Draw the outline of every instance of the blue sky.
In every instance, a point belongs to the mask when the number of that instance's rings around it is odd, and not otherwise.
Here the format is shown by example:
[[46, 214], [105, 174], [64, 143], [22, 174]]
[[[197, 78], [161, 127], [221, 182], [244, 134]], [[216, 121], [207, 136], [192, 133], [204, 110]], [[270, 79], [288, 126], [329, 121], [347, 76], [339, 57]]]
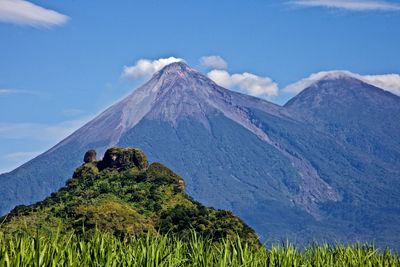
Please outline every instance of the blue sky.
[[[0, 173], [8, 171], [49, 148], [106, 107], [127, 94], [148, 78], [145, 74], [128, 77], [123, 76], [124, 66], [133, 68], [138, 60], [147, 58], [152, 65], [159, 58], [182, 58], [190, 65], [213, 77], [224, 85], [243, 92], [260, 96], [282, 105], [295, 94], [296, 90], [283, 90], [287, 86], [320, 71], [333, 70], [347, 70], [362, 75], [382, 75], [386, 82], [387, 74], [400, 74], [400, 3], [396, 1], [358, 1], [326, 0], [282, 1], [254, 0], [250, 1], [205, 0], [199, 1], [176, 0], [154, 1], [44, 1], [0, 0]], [[391, 76], [391, 84], [399, 85], [397, 77]], [[207, 56], [219, 56], [212, 58], [201, 58]]]

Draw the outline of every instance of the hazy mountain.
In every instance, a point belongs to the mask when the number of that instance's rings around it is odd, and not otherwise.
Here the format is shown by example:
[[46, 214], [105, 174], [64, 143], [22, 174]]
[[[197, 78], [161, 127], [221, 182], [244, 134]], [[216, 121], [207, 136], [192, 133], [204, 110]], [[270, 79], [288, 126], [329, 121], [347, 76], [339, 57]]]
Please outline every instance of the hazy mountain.
[[386, 163], [390, 165], [400, 163], [400, 112], [399, 97], [361, 81], [355, 78], [350, 74], [343, 72], [329, 74], [315, 83], [288, 102], [285, 106], [293, 114], [311, 124], [319, 130], [326, 132], [345, 143], [354, 146], [370, 156], [375, 156], [377, 160], [384, 160], [380, 163]]
[[394, 140], [400, 129], [399, 110], [400, 98], [349, 77], [326, 77], [312, 85], [289, 102], [284, 108], [260, 99], [236, 93], [220, 87], [203, 75], [183, 63], [173, 63], [154, 75], [152, 79], [125, 99], [111, 107], [50, 150], [8, 174], [2, 175], [0, 180], [1, 210], [3, 214], [17, 204], [34, 202], [43, 198], [62, 186], [74, 168], [80, 165], [82, 153], [91, 148], [104, 152], [106, 148], [114, 145], [139, 147], [145, 151], [150, 160], [164, 163], [186, 179], [188, 193], [197, 200], [214, 207], [232, 210], [245, 219], [265, 240], [270, 241], [288, 237], [295, 241], [304, 242], [317, 239], [352, 241], [357, 240], [375, 240], [380, 244], [400, 245], [394, 233], [400, 230], [400, 210], [396, 204], [400, 200], [398, 138]]
[[[398, 203], [400, 195], [400, 98], [388, 92], [359, 80], [346, 73], [332, 73], [305, 89], [285, 105], [289, 112], [298, 119], [312, 126], [317, 130], [335, 138], [341, 147], [345, 148], [346, 152], [345, 156], [351, 165], [354, 174], [349, 175], [349, 169], [342, 169], [341, 175], [328, 182], [335, 188], [342, 192], [343, 198], [341, 202], [335, 205], [322, 205], [321, 208], [326, 210], [328, 220], [353, 221], [351, 228], [355, 233], [360, 234], [366, 232], [375, 233], [376, 240], [386, 241], [391, 240], [390, 236], [399, 230], [398, 223], [400, 219], [400, 207]], [[336, 157], [326, 159], [337, 161]], [[399, 243], [392, 239], [398, 248]]]

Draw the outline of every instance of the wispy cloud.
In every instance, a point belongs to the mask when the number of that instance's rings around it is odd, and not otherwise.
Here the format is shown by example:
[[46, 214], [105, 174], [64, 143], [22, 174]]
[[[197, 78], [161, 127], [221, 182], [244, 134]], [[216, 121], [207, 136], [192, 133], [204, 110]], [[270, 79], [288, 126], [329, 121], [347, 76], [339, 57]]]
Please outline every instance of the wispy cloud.
[[239, 74], [231, 74], [224, 70], [212, 70], [206, 75], [211, 79], [219, 85], [230, 89], [234, 89], [236, 88], [243, 93], [258, 97], [269, 99], [278, 95], [278, 84], [274, 82], [271, 78], [259, 76], [251, 73], [246, 72]]
[[75, 120], [70, 120], [52, 124], [38, 123], [0, 123], [0, 141], [3, 143], [9, 142], [17, 144], [30, 144], [27, 149], [24, 145], [16, 145], [15, 150], [6, 152], [3, 151], [0, 156], [0, 173], [10, 171], [42, 153], [71, 134], [90, 120], [91, 117], [87, 116], [83, 118]]
[[184, 61], [184, 60], [180, 58], [170, 57], [168, 58], [162, 58], [154, 60], [146, 59], [139, 59], [134, 65], [130, 66], [124, 66], [123, 72], [121, 76], [124, 78], [135, 79], [141, 78], [144, 77], [148, 77], [152, 75], [163, 68], [163, 67], [172, 63], [177, 62]]
[[10, 89], [0, 89], [0, 96], [5, 95], [15, 94], [23, 92], [22, 90]]
[[12, 89], [1, 89], [0, 87], [0, 97], [2, 96], [18, 94], [22, 94], [35, 95], [39, 95], [39, 93], [37, 92], [30, 91], [26, 90]]
[[0, 174], [6, 172], [10, 171], [20, 166], [30, 160], [41, 154], [44, 151], [20, 151], [16, 152], [13, 152], [6, 154], [1, 155], [0, 158], [1, 161], [0, 166]]
[[50, 145], [54, 145], [54, 142], [58, 142], [72, 133], [80, 127], [84, 125], [90, 118], [86, 117], [81, 119], [73, 120], [66, 121], [54, 124], [30, 123], [0, 123], [0, 139], [30, 140], [35, 141], [46, 141]]
[[400, 11], [400, 4], [387, 1], [365, 0], [297, 0], [293, 1], [289, 1], [288, 3], [294, 5], [306, 7], [320, 7], [340, 9], [354, 11]]
[[211, 56], [205, 56], [200, 58], [200, 64], [205, 67], [207, 68], [218, 69], [227, 69], [228, 65], [227, 63], [222, 57], [213, 55]]
[[323, 71], [316, 73], [312, 74], [308, 77], [289, 85], [285, 87], [282, 91], [288, 93], [298, 93], [302, 91], [321, 79], [339, 77], [343, 76], [347, 76], [355, 78], [382, 89], [390, 92], [396, 95], [400, 95], [400, 74], [369, 75], [362, 75], [354, 73], [347, 71]]
[[39, 28], [51, 28], [57, 26], [61, 26], [65, 24], [69, 19], [69, 17], [60, 13], [56, 11], [44, 8], [28, 1], [22, 0], [0, 0], [0, 22], [10, 23], [15, 24], [22, 25], [26, 25]]
[[6, 159], [20, 161], [25, 161], [33, 158], [37, 156], [42, 152], [40, 151], [24, 151], [22, 152], [15, 152], [5, 155], [4, 158]]

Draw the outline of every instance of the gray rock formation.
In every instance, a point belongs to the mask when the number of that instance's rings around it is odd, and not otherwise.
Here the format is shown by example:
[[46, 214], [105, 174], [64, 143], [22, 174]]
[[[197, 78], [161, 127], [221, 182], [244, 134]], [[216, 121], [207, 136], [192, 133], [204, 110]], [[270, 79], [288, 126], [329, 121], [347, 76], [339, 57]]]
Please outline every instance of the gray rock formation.
[[95, 162], [96, 160], [96, 151], [92, 149], [88, 151], [87, 151], [84, 156], [84, 163]]

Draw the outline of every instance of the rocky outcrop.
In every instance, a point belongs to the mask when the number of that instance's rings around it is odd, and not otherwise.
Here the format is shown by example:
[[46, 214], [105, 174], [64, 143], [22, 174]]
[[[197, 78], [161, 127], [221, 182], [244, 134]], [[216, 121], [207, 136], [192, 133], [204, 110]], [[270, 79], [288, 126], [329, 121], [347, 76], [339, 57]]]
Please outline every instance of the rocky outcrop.
[[137, 167], [140, 170], [144, 170], [148, 168], [149, 164], [146, 155], [141, 150], [133, 148], [120, 148], [114, 147], [107, 150], [104, 155], [103, 159], [98, 165], [99, 169], [112, 168], [120, 168], [129, 167], [133, 165]]
[[84, 156], [84, 163], [96, 162], [96, 158], [97, 154], [95, 150], [91, 149], [92, 150], [87, 151]]

